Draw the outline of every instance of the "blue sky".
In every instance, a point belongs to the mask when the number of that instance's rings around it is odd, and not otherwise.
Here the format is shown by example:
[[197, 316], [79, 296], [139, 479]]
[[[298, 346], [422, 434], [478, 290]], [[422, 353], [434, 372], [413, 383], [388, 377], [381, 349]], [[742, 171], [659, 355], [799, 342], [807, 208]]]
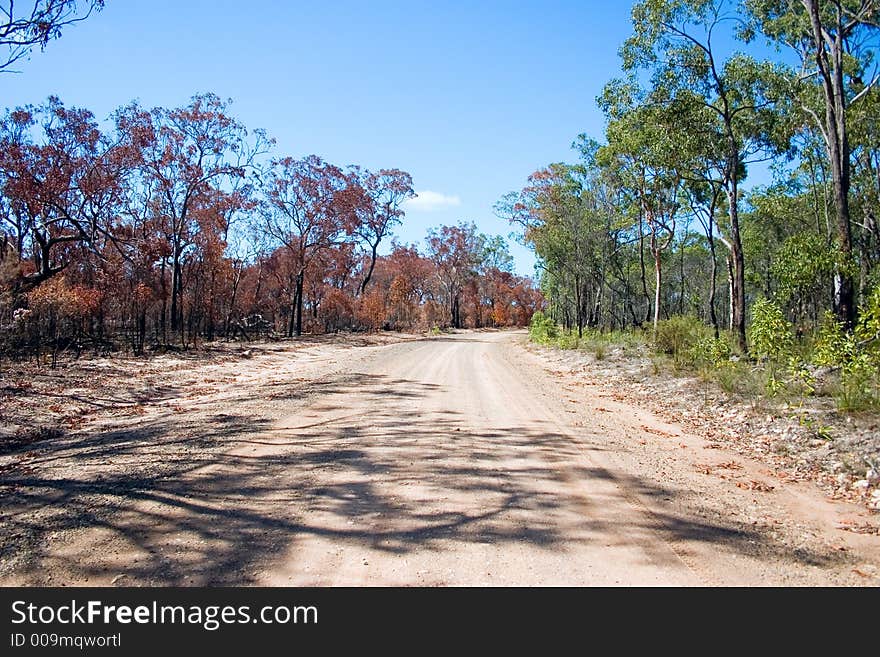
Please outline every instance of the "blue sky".
[[[146, 106], [183, 106], [194, 93], [208, 91], [233, 100], [232, 113], [250, 128], [265, 128], [277, 141], [276, 155], [304, 156], [313, 152], [338, 165], [359, 164], [371, 169], [397, 167], [411, 172], [416, 190], [429, 193], [410, 208], [398, 235], [403, 242], [421, 242], [429, 226], [473, 220], [484, 233], [507, 235], [511, 227], [493, 215], [492, 206], [505, 192], [521, 188], [530, 172], [550, 162], [575, 159], [570, 144], [581, 131], [601, 139], [603, 119], [594, 102], [602, 86], [619, 71], [618, 48], [630, 32], [630, 3], [608, 0], [509, 2], [282, 2], [263, 0], [108, 0], [105, 10], [65, 32], [62, 38], [15, 67], [22, 72], [2, 75], [2, 107], [42, 102], [50, 94], [58, 94], [66, 104], [90, 108], [100, 119], [134, 98]], [[519, 273], [532, 274], [533, 258], [524, 247], [511, 244]]]

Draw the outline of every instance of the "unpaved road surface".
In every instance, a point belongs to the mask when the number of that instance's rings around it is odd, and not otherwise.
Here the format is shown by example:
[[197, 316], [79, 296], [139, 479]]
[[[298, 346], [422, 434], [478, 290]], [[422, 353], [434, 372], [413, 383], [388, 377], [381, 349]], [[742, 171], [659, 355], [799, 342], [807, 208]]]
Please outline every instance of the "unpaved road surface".
[[106, 418], [68, 441], [35, 449], [3, 472], [0, 490], [6, 534], [0, 581], [5, 584], [169, 585], [878, 585], [880, 538], [839, 529], [873, 521], [868, 510], [829, 501], [807, 483], [787, 483], [765, 467], [656, 418], [560, 371], [525, 346], [523, 332], [474, 332], [369, 346], [323, 345], [205, 368], [222, 386], [169, 388], [132, 418]]

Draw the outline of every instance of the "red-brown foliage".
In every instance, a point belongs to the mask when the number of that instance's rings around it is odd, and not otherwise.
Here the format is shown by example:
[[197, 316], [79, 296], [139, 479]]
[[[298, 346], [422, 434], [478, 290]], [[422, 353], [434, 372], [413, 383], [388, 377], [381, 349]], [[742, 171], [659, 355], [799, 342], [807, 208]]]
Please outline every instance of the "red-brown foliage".
[[182, 108], [144, 110], [135, 103], [116, 111], [110, 131], [102, 130], [91, 113], [50, 98], [46, 105], [8, 110], [0, 128], [0, 347], [7, 351], [128, 348], [135, 353], [176, 344], [191, 346], [202, 340], [309, 331], [428, 329], [433, 326], [524, 326], [542, 301], [530, 282], [507, 271], [504, 242], [479, 234], [473, 223], [441, 227], [429, 234], [426, 251], [394, 244], [386, 256], [379, 250], [404, 217], [403, 202], [414, 195], [410, 175], [395, 168], [372, 172], [353, 167], [344, 170], [315, 156], [274, 159], [266, 167], [260, 159], [272, 143], [261, 131], [249, 132], [229, 114], [228, 103], [204, 93]]

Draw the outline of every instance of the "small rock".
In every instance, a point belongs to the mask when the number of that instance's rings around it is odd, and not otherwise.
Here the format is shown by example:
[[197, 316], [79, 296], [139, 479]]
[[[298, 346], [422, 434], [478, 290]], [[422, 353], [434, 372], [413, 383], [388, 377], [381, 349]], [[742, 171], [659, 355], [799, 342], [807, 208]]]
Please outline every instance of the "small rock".
[[880, 472], [876, 471], [875, 469], [871, 468], [866, 472], [865, 480], [869, 482], [869, 484], [874, 485], [880, 482]]
[[870, 486], [869, 482], [865, 479], [855, 481], [852, 485], [852, 488], [855, 489], [865, 490]]

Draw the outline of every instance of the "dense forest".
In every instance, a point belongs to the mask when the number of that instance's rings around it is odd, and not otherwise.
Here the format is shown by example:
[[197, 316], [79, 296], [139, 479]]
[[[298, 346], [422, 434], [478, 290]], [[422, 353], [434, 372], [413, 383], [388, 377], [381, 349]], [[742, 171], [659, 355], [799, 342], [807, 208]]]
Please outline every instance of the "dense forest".
[[[87, 109], [67, 106], [55, 96], [40, 105], [7, 109], [0, 124], [0, 352], [9, 355], [76, 353], [125, 348], [138, 355], [149, 349], [193, 346], [204, 340], [347, 330], [408, 329], [525, 325], [544, 301], [529, 279], [515, 275], [505, 239], [481, 234], [472, 222], [430, 230], [423, 248], [393, 242], [393, 230], [404, 220], [405, 202], [415, 196], [410, 174], [394, 168], [368, 171], [358, 166], [338, 167], [315, 155], [299, 158], [279, 156], [266, 132], [248, 129], [230, 113], [229, 103], [210, 93], [197, 95], [184, 107], [146, 109], [133, 102], [101, 122]], [[0, 29], [0, 45], [6, 49], [2, 72], [105, 4], [67, 1], [32, 3], [33, 11], [10, 3]]]
[[[523, 240], [537, 252], [551, 320], [582, 337], [585, 331], [644, 327], [655, 335], [672, 325], [692, 334], [694, 322], [712, 327], [713, 337], [701, 346], [725, 358], [731, 350], [760, 359], [790, 357], [795, 350], [827, 366], [858, 366], [860, 385], [873, 378], [876, 390], [880, 328], [880, 227], [876, 214], [880, 197], [880, 94], [876, 56], [880, 3], [864, 0], [748, 0], [742, 4], [718, 0], [645, 0], [632, 8], [633, 34], [620, 47], [623, 75], [607, 83], [597, 101], [607, 120], [602, 142], [581, 134], [574, 145], [580, 156], [576, 164], [554, 163], [534, 173], [522, 191], [508, 194], [497, 204], [497, 212], [519, 227]], [[762, 177], [757, 184], [747, 184], [749, 173]], [[770, 53], [766, 58], [745, 53]]]

